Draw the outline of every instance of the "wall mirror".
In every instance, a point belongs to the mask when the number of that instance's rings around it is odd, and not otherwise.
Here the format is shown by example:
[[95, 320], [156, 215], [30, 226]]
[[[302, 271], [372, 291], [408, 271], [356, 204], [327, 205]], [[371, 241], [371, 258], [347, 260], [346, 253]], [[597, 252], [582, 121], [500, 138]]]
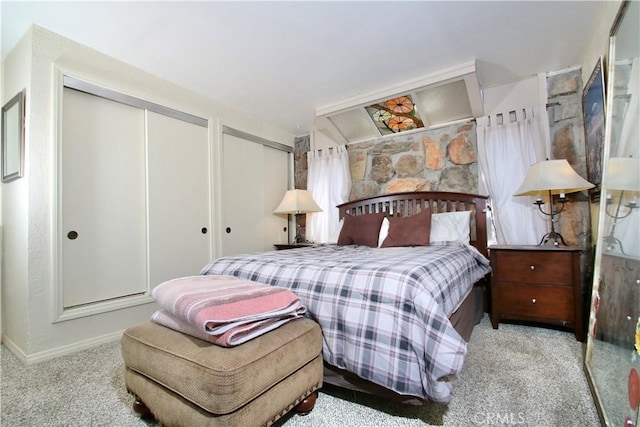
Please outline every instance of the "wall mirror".
[[607, 426], [639, 426], [640, 383], [640, 265], [640, 137], [639, 133], [640, 39], [640, 1], [624, 1], [612, 26], [607, 67], [606, 118], [602, 187], [599, 205], [593, 288], [585, 362], [585, 369], [603, 424]]

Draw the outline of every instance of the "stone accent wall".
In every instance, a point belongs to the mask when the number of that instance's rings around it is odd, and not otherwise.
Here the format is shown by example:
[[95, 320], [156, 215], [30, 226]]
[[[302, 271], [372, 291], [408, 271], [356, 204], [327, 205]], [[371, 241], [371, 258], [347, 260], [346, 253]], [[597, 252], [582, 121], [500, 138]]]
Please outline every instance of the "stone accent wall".
[[[310, 135], [300, 137], [296, 137], [294, 140], [294, 189], [307, 189], [307, 173], [308, 169], [307, 154], [310, 150]], [[299, 227], [302, 235], [306, 237], [306, 215], [295, 215], [294, 222], [294, 227]]]
[[394, 137], [352, 144], [347, 146], [350, 158], [350, 168], [352, 180], [351, 200], [385, 194], [410, 191], [450, 191], [474, 193], [478, 191], [478, 179], [475, 123], [471, 123], [405, 135], [399, 134]]
[[[547, 78], [548, 103], [553, 104], [548, 110], [550, 130], [552, 157], [556, 159], [566, 159], [579, 175], [586, 179], [586, 152], [582, 103], [582, 71], [578, 69], [569, 72], [552, 75]], [[576, 245], [584, 247], [591, 247], [591, 228], [589, 199], [586, 193], [572, 193], [567, 195], [570, 201], [566, 203], [564, 211], [561, 213], [557, 227], [569, 245]]]
[[307, 161], [307, 154], [310, 150], [310, 135], [300, 137], [296, 137], [294, 140], [294, 189], [307, 189], [307, 172], [308, 168]]

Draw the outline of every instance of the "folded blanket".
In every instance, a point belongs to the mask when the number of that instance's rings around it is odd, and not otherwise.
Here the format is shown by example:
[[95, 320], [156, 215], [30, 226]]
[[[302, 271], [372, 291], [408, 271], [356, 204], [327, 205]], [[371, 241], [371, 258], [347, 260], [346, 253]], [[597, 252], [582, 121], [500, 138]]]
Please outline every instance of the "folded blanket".
[[151, 316], [154, 322], [224, 347], [235, 346], [261, 335], [303, 315], [306, 311], [297, 296], [287, 289], [267, 285], [229, 276], [193, 276], [171, 280], [158, 285], [151, 294], [162, 308]]

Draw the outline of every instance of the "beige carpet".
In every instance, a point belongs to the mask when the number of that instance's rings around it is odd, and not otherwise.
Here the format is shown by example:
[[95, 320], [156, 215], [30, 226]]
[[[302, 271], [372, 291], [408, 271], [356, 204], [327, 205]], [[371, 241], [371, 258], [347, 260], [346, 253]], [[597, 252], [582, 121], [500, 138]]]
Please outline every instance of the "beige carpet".
[[[318, 426], [352, 426], [356, 427], [403, 426], [433, 426], [512, 425], [537, 427], [584, 426], [600, 425], [583, 370], [583, 345], [575, 340], [571, 333], [539, 328], [514, 325], [500, 325], [499, 330], [493, 330], [487, 316], [474, 330], [462, 375], [453, 385], [453, 402], [449, 405], [430, 404], [420, 407], [403, 406], [367, 396], [337, 390], [328, 390], [320, 393], [315, 409], [305, 417], [295, 415], [286, 417], [278, 425], [289, 427]], [[3, 345], [1, 351], [1, 414], [0, 425], [9, 427], [34, 426], [147, 426], [155, 423], [142, 421], [131, 410], [132, 399], [125, 391], [118, 343], [114, 342], [72, 355], [24, 367]]]

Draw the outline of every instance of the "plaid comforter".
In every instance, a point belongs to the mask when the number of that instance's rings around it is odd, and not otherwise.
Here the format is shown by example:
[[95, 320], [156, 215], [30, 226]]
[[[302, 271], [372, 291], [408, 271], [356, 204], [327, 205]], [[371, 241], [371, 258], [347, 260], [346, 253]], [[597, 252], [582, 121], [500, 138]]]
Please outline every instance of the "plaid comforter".
[[451, 244], [414, 247], [380, 248], [329, 245], [291, 250], [265, 252], [219, 258], [203, 268], [201, 274], [230, 275], [292, 290], [309, 310], [307, 314], [321, 325], [323, 333], [323, 356], [326, 362], [401, 394], [447, 403], [451, 400], [451, 386], [447, 381], [460, 373], [466, 352], [466, 344], [448, 320], [448, 316], [456, 310], [476, 282], [490, 271], [488, 260], [468, 245]]

